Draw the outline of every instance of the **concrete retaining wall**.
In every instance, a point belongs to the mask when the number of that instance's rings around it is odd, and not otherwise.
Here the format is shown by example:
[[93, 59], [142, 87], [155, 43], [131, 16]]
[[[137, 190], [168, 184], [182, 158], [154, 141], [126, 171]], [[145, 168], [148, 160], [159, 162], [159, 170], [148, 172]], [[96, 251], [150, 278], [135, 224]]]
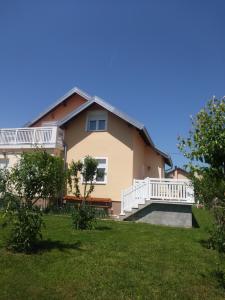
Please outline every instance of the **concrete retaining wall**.
[[162, 225], [178, 227], [184, 227], [188, 228], [192, 227], [192, 206], [187, 204], [159, 203], [151, 203], [151, 204], [138, 211], [134, 214], [125, 219], [128, 221], [134, 221]]

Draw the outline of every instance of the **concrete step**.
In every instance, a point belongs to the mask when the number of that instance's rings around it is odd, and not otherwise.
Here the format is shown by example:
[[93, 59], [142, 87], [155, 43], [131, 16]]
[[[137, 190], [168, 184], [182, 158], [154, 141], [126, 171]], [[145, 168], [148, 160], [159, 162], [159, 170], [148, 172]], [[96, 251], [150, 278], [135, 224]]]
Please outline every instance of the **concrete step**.
[[125, 220], [131, 216], [134, 215], [139, 211], [143, 209], [147, 206], [151, 204], [152, 202], [149, 200], [145, 200], [145, 204], [140, 204], [139, 203], [138, 208], [132, 208], [132, 211], [128, 212], [128, 211], [123, 212], [125, 213], [125, 216], [123, 216], [123, 220]]

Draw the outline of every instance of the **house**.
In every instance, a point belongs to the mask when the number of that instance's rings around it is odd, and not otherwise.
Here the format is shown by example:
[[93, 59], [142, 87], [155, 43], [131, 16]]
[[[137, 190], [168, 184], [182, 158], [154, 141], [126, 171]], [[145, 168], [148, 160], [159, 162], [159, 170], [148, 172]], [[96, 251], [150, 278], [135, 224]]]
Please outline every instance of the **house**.
[[[94, 200], [102, 202], [106, 199], [110, 199], [113, 214], [117, 215], [133, 209], [147, 199], [144, 195], [142, 190], [147, 191], [146, 186], [153, 187], [157, 185], [157, 192], [155, 196], [165, 197], [165, 191], [162, 195], [162, 181], [165, 180], [165, 165], [172, 167], [171, 157], [156, 147], [144, 125], [123, 113], [102, 99], [96, 96], [91, 96], [76, 87], [59, 99], [51, 106], [34, 119], [21, 128], [12, 128], [0, 129], [0, 166], [11, 166], [19, 159], [20, 155], [23, 151], [32, 151], [33, 147], [41, 146], [54, 155], [58, 155], [62, 156], [68, 166], [73, 160], [76, 161], [82, 159], [88, 155], [96, 158], [99, 161], [98, 168], [104, 170], [104, 175], [96, 177], [95, 184], [95, 188], [92, 196]], [[128, 187], [132, 187], [132, 195], [125, 191]], [[152, 178], [160, 182], [149, 182], [145, 179]], [[72, 199], [70, 195], [64, 199]], [[178, 195], [171, 197], [178, 199]], [[125, 197], [129, 198], [128, 203]]]
[[167, 178], [178, 179], [189, 179], [189, 173], [185, 170], [179, 167], [175, 166], [174, 168], [166, 172], [166, 176]]

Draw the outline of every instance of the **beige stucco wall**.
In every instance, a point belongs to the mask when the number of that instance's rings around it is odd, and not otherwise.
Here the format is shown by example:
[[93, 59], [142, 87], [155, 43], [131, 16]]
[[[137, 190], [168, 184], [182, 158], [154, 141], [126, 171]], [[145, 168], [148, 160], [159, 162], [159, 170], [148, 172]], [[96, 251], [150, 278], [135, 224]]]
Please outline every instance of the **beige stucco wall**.
[[186, 175], [181, 172], [178, 171], [177, 176], [178, 179], [189, 179]]
[[138, 179], [142, 179], [146, 177], [145, 174], [146, 174], [145, 157], [145, 151], [146, 151], [145, 147], [146, 147], [138, 131], [137, 131], [134, 127], [132, 131], [133, 145], [133, 178]]
[[175, 170], [169, 174], [169, 177], [175, 179], [189, 179], [188, 176], [181, 171], [179, 170]]
[[139, 133], [136, 129], [133, 129], [133, 177], [136, 179], [143, 179], [147, 177], [156, 178], [161, 177], [165, 177], [164, 170], [164, 161], [162, 157], [151, 147], [147, 145], [146, 144], [143, 140]]
[[108, 130], [104, 132], [87, 132], [85, 127], [86, 123], [87, 111], [81, 113], [75, 120], [71, 121], [65, 130], [65, 141], [67, 145], [67, 163], [70, 164], [74, 160], [76, 161], [83, 158], [88, 155], [95, 157], [108, 157], [108, 163], [107, 184], [103, 184], [95, 185], [95, 189], [92, 195], [94, 197], [103, 197], [110, 198], [114, 201], [120, 201], [121, 191], [126, 188], [127, 188], [132, 184], [133, 176], [133, 141], [132, 136], [133, 128], [119, 118], [108, 112]]
[[83, 158], [88, 155], [95, 157], [104, 157], [108, 158], [108, 163], [107, 184], [99, 184], [95, 185], [95, 189], [92, 195], [94, 197], [103, 197], [110, 198], [114, 201], [120, 201], [121, 193], [122, 190], [131, 186], [134, 178], [137, 179], [141, 179], [147, 177], [164, 177], [164, 159], [149, 146], [146, 145], [139, 133], [136, 129], [111, 113], [108, 112], [108, 127], [107, 131], [101, 132], [86, 132], [86, 122], [88, 111], [99, 109], [99, 106], [94, 106], [88, 110], [83, 112], [68, 124], [65, 129], [65, 142], [67, 145], [67, 164], [69, 165], [73, 160], [76, 161]]

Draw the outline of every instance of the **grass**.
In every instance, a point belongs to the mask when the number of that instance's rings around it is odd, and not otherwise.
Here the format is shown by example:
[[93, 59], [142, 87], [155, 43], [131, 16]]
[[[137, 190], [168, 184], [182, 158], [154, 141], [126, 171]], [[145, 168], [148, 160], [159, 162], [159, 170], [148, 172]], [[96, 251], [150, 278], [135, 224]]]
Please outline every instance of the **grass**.
[[[203, 245], [208, 236], [207, 230], [211, 223], [210, 216], [204, 210], [195, 210], [195, 215], [201, 228], [189, 229], [183, 229], [132, 223], [107, 221], [99, 221], [97, 228], [92, 231], [72, 231], [70, 216], [47, 216], [43, 242], [40, 245], [40, 249], [37, 253], [30, 255], [8, 253], [2, 246], [0, 252], [0, 299], [138, 299], [224, 299], [225, 292], [215, 274], [219, 261], [216, 251], [208, 249]], [[2, 244], [2, 235], [0, 231], [0, 244]]]

